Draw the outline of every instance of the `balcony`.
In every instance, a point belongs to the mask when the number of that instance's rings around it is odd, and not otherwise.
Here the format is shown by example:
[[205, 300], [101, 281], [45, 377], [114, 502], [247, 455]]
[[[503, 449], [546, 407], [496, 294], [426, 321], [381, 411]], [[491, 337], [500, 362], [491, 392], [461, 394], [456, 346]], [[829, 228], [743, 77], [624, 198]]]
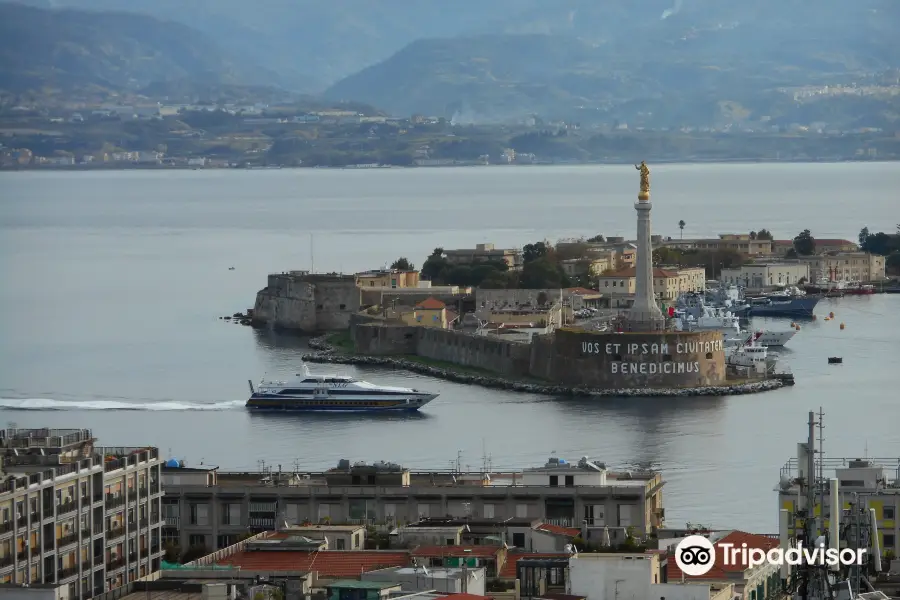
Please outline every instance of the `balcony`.
[[57, 575], [57, 581], [60, 582], [65, 579], [69, 577], [76, 576], [78, 573], [78, 567], [78, 566], [65, 568], [58, 570]]
[[104, 530], [102, 521], [97, 523], [94, 523], [93, 528], [93, 535], [97, 535], [102, 534]]
[[171, 527], [180, 527], [180, 516], [166, 516], [165, 519], [165, 525]]
[[96, 555], [93, 559], [92, 563], [94, 567], [104, 566], [104, 557], [101, 555]]
[[38, 546], [31, 549], [31, 554], [32, 558], [40, 556], [41, 552], [41, 549], [39, 545]]
[[41, 516], [39, 512], [33, 512], [30, 517], [32, 526], [33, 527], [39, 526], [41, 521]]
[[129, 502], [135, 502], [137, 499], [137, 491], [135, 490], [129, 490], [127, 494], [127, 498]]
[[21, 551], [16, 554], [18, 562], [19, 561], [26, 561], [28, 558], [28, 552], [26, 551]]
[[22, 516], [18, 517], [16, 522], [18, 527], [23, 528], [27, 527], [27, 525], [28, 521], [27, 516]]
[[82, 568], [85, 570], [90, 570], [92, 567], [92, 562], [91, 558], [82, 558], [81, 563]]
[[106, 570], [109, 572], [121, 568], [125, 566], [125, 560], [122, 558], [115, 558], [106, 563]]
[[146, 498], [149, 494], [149, 489], [147, 486], [143, 486], [138, 489], [139, 494], [142, 498]]
[[141, 529], [145, 529], [149, 527], [149, 519], [145, 517], [139, 520], [139, 526]]
[[2, 569], [11, 566], [14, 562], [12, 556], [10, 556], [12, 555], [4, 557], [0, 557], [0, 569]]
[[62, 547], [70, 544], [77, 543], [79, 537], [77, 532], [71, 534], [65, 535], [57, 538], [57, 547], [62, 549]]
[[90, 538], [92, 536], [92, 532], [90, 528], [86, 528], [81, 530], [81, 537], [86, 540]]
[[152, 545], [150, 550], [151, 554], [152, 555], [156, 554], [161, 551], [160, 550], [160, 545], [157, 543]]
[[124, 505], [126, 501], [126, 497], [123, 495], [119, 495], [107, 494], [105, 501], [105, 507], [108, 509], [114, 509], [120, 507]]
[[57, 514], [59, 516], [73, 512], [77, 509], [77, 503], [73, 500], [69, 500], [58, 505], [57, 506]]
[[150, 493], [151, 495], [155, 495], [160, 493], [160, 487], [158, 483], [152, 483], [150, 487]]
[[93, 497], [93, 503], [97, 503], [102, 502], [104, 498], [103, 494], [94, 494]]
[[129, 563], [133, 563], [137, 562], [138, 557], [138, 553], [136, 552], [132, 552], [128, 555], [128, 559]]
[[0, 535], [8, 533], [12, 531], [13, 529], [13, 523], [12, 521], [8, 521], [6, 522], [0, 523]]
[[107, 539], [110, 540], [121, 537], [125, 535], [125, 526], [121, 526], [117, 527], [110, 528], [107, 532]]
[[158, 449], [150, 447], [139, 448], [111, 447], [97, 448], [97, 451], [105, 456], [104, 463], [104, 472], [110, 472], [119, 469], [125, 468], [147, 462], [158, 458]]

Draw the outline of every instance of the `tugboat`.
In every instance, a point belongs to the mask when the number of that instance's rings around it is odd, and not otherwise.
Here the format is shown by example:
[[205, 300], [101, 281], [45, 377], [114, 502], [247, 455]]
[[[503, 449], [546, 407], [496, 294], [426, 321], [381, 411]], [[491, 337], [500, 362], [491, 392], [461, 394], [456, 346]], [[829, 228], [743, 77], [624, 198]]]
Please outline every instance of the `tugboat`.
[[246, 408], [269, 411], [355, 412], [417, 411], [439, 395], [406, 387], [381, 386], [343, 375], [313, 375], [304, 364], [304, 372], [296, 374], [292, 379], [285, 381], [261, 381], [256, 389], [249, 380], [251, 395], [246, 404]]

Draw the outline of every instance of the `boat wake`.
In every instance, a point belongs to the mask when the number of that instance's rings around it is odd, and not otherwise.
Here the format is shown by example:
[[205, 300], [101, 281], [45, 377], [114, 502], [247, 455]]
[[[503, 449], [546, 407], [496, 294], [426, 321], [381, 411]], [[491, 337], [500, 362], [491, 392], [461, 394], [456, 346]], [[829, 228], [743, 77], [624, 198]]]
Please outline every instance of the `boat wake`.
[[131, 402], [104, 400], [84, 401], [68, 401], [39, 398], [0, 398], [0, 409], [7, 410], [22, 410], [45, 411], [109, 410], [150, 411], [207, 411], [228, 410], [244, 406], [245, 401], [241, 400], [212, 403], [197, 403], [172, 401], [150, 402]]

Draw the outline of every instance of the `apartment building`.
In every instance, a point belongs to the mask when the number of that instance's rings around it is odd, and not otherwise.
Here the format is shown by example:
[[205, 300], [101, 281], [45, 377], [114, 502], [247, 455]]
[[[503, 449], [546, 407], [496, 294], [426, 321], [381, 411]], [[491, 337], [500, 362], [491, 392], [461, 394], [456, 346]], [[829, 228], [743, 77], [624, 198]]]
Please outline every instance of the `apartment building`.
[[210, 551], [226, 547], [248, 533], [275, 528], [276, 522], [348, 524], [370, 521], [401, 526], [424, 518], [459, 517], [490, 520], [529, 519], [568, 527], [585, 527], [591, 540], [608, 529], [611, 539], [624, 540], [627, 530], [641, 536], [663, 526], [662, 478], [657, 472], [618, 472], [585, 460], [573, 465], [553, 458], [545, 466], [521, 471], [493, 474], [441, 472], [413, 472], [398, 465], [341, 462], [339, 468], [313, 473], [221, 473], [214, 469], [163, 468], [165, 527], [163, 536], [183, 548], [204, 547]]
[[774, 241], [768, 240], [752, 239], [749, 234], [720, 234], [718, 238], [690, 239], [668, 239], [660, 243], [661, 246], [683, 250], [691, 250], [714, 251], [729, 250], [752, 256], [771, 256], [774, 251]]
[[[900, 459], [879, 459], [817, 458], [817, 470], [821, 470], [824, 478], [836, 477], [839, 482], [839, 499], [842, 509], [847, 509], [855, 494], [868, 510], [874, 508], [878, 526], [879, 539], [883, 553], [890, 550], [896, 555], [900, 555]], [[798, 458], [792, 458], [782, 467], [778, 489], [778, 510], [787, 509], [794, 516], [800, 508], [798, 501], [799, 484], [797, 480], [805, 475], [805, 464], [799, 464]], [[813, 511], [817, 515], [829, 515], [831, 503], [829, 484], [822, 482], [823, 506], [816, 504]], [[792, 536], [797, 533], [798, 520], [789, 522], [789, 531]], [[826, 528], [829, 522], [825, 519]]]
[[401, 288], [417, 288], [419, 284], [419, 272], [414, 270], [384, 269], [386, 270], [375, 270], [357, 273], [357, 285], [362, 288], [388, 288], [392, 289]]
[[[827, 253], [848, 252], [854, 252], [859, 250], [858, 244], [848, 240], [842, 239], [823, 239], [815, 238], [815, 247], [816, 253], [823, 254]], [[794, 241], [792, 240], [775, 240], [773, 244], [774, 253], [780, 256], [784, 256], [788, 251], [794, 248]]]
[[[705, 269], [701, 267], [680, 268], [676, 267], [653, 268], [653, 282], [655, 295], [658, 300], [672, 303], [681, 293], [690, 292], [702, 293], [706, 288], [706, 276]], [[598, 279], [598, 290], [605, 296], [609, 297], [611, 308], [630, 306], [633, 301], [636, 288], [635, 268], [628, 268], [615, 272], [602, 274]]]
[[8, 429], [0, 432], [0, 584], [55, 586], [60, 597], [84, 599], [103, 593], [159, 570], [162, 553], [160, 500], [162, 496], [158, 450], [154, 448], [124, 448], [96, 447], [91, 431], [86, 429]]
[[475, 249], [466, 249], [444, 250], [444, 255], [449, 265], [464, 265], [468, 266], [492, 262], [505, 262], [510, 270], [520, 270], [524, 264], [522, 251], [518, 249], [497, 249], [492, 243], [476, 244]]

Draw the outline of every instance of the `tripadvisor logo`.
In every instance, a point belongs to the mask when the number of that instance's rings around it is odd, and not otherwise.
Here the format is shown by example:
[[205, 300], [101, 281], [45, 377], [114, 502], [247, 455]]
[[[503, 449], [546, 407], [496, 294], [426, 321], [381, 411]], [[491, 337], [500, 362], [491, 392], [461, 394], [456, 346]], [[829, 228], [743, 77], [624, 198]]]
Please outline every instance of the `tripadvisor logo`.
[[852, 549], [846, 548], [839, 551], [833, 548], [816, 547], [812, 549], [803, 547], [802, 543], [795, 548], [788, 549], [774, 548], [767, 551], [760, 548], [749, 548], [745, 542], [739, 546], [731, 543], [718, 543], [718, 557], [717, 548], [706, 537], [693, 535], [685, 538], [678, 543], [675, 550], [676, 564], [686, 576], [701, 576], [709, 572], [715, 565], [718, 560], [722, 566], [745, 566], [751, 568], [765, 564], [798, 566], [803, 564], [825, 566], [848, 566], [865, 564], [866, 549]]

